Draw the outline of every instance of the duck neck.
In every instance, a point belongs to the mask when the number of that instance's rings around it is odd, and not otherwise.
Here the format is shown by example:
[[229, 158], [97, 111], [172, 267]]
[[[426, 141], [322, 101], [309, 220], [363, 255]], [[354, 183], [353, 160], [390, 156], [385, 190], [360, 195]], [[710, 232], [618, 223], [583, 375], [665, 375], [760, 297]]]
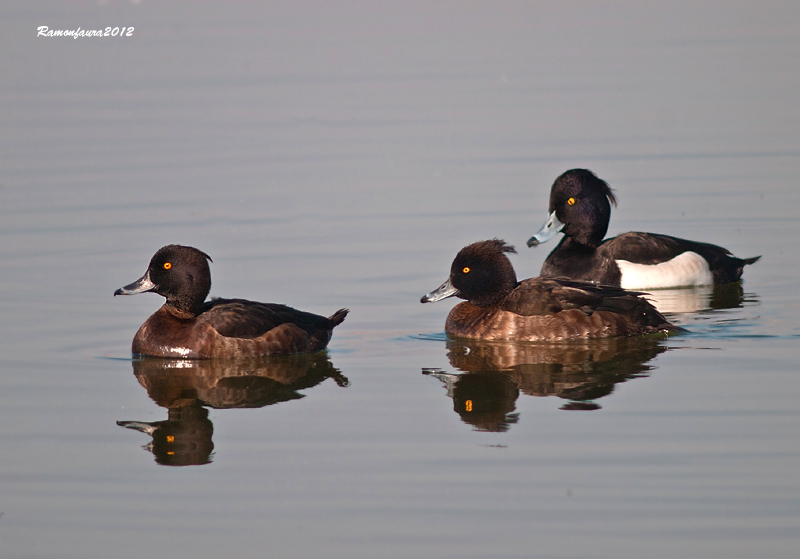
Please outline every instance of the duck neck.
[[193, 299], [182, 297], [169, 297], [165, 305], [167, 307], [171, 310], [173, 314], [181, 318], [192, 318], [198, 315], [204, 301], [197, 301]]
[[518, 285], [515, 274], [512, 268], [504, 274], [490, 280], [490, 284], [481, 293], [469, 298], [470, 302], [479, 307], [489, 307], [499, 305]]

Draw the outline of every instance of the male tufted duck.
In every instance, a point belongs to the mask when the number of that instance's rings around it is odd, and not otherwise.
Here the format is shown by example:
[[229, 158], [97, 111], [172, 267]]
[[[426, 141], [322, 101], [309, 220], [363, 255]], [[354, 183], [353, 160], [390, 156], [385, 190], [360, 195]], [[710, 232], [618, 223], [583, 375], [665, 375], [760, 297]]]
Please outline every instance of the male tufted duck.
[[141, 326], [133, 339], [132, 352], [136, 355], [176, 358], [224, 358], [257, 357], [319, 351], [325, 349], [331, 337], [332, 329], [344, 320], [349, 311], [341, 309], [328, 318], [305, 312], [280, 304], [268, 304], [239, 299], [225, 299], [215, 298], [205, 301], [211, 286], [209, 256], [196, 248], [177, 245], [168, 245], [158, 250], [152, 258], [144, 276], [135, 282], [115, 291], [114, 295], [130, 295], [145, 292], [154, 292], [166, 298], [166, 303]]
[[532, 278], [518, 282], [512, 265], [505, 253], [516, 253], [514, 248], [501, 240], [493, 239], [472, 244], [462, 249], [453, 262], [449, 278], [442, 286], [421, 298], [422, 303], [437, 301], [454, 295], [467, 300], [453, 307], [446, 321], [445, 330], [455, 336], [488, 340], [555, 341], [635, 335], [682, 330], [668, 322], [640, 293], [630, 292], [620, 288], [564, 279]]
[[652, 289], [699, 285], [722, 284], [740, 281], [744, 265], [755, 263], [761, 256], [739, 259], [722, 247], [653, 233], [630, 232], [602, 241], [608, 229], [612, 202], [616, 206], [616, 198], [607, 183], [587, 169], [573, 169], [564, 173], [556, 179], [551, 189], [548, 219], [540, 231], [528, 240], [527, 244], [530, 248], [546, 241], [558, 232], [564, 232], [562, 240], [546, 259], [540, 275], [551, 277], [565, 277], [634, 289]]

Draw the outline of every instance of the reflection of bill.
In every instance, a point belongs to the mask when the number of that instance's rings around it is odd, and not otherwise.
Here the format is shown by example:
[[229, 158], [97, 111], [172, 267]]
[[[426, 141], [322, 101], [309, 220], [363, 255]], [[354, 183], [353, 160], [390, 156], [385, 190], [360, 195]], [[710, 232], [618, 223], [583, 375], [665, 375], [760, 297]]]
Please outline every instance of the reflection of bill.
[[644, 376], [653, 368], [648, 362], [668, 349], [655, 338], [637, 337], [633, 338], [609, 338], [557, 343], [495, 342], [451, 338], [447, 342], [448, 355], [451, 365], [459, 371], [451, 374], [440, 370], [423, 370], [424, 374], [432, 375], [442, 381], [454, 403], [454, 409], [464, 421], [479, 430], [504, 431], [518, 421], [518, 414], [514, 413], [516, 400], [520, 392], [532, 396], [555, 396], [569, 401], [561, 408], [567, 410], [584, 410], [601, 409], [595, 401], [612, 393], [616, 384], [632, 378]]
[[310, 388], [331, 377], [342, 388], [350, 383], [330, 362], [326, 352], [250, 360], [178, 360], [150, 358], [133, 361], [134, 375], [156, 404], [168, 409], [168, 420], [154, 422], [118, 421], [118, 425], [143, 432], [154, 438], [146, 448], [155, 454], [157, 463], [167, 465], [196, 465], [211, 462], [213, 425], [209, 419], [206, 406], [218, 409], [241, 408], [256, 408], [305, 397], [298, 390]]

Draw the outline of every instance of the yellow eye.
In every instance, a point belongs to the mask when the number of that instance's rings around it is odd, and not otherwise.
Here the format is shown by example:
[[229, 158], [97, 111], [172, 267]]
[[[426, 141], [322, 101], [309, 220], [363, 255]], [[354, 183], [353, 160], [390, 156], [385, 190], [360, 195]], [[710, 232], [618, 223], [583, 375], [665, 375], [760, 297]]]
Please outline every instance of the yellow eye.
[[567, 200], [567, 204], [570, 205], [570, 206], [575, 204], [576, 202], [576, 200], [572, 197], [571, 197]]
[[163, 264], [163, 268], [166, 270], [167, 270], [171, 269], [172, 265], [170, 262], [167, 262]]
[[468, 267], [464, 267], [461, 272], [465, 274], [470, 272], [470, 268]]

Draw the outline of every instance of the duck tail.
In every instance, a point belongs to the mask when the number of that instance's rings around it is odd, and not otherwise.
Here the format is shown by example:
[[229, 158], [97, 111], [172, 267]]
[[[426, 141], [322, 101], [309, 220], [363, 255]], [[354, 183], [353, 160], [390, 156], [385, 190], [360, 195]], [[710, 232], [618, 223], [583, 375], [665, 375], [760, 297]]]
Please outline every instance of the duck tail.
[[761, 256], [760, 254], [759, 256], [741, 259], [744, 263], [744, 265], [748, 265], [753, 264], [758, 261], [760, 260]]
[[687, 330], [679, 326], [673, 324], [656, 309], [648, 300], [643, 298], [644, 305], [639, 311], [646, 317], [646, 321], [650, 327], [659, 332], [674, 333], [674, 334], [687, 332]]
[[[637, 295], [632, 302], [633, 304], [628, 313], [629, 317], [639, 315], [641, 320], [646, 325], [649, 332], [660, 332], [677, 333], [686, 332], [685, 328], [672, 324], [646, 297]], [[617, 297], [616, 300], [622, 300], [628, 298], [622, 297]]]
[[332, 328], [342, 323], [349, 312], [349, 309], [343, 308], [337, 311], [327, 319], [331, 322], [331, 328]]

